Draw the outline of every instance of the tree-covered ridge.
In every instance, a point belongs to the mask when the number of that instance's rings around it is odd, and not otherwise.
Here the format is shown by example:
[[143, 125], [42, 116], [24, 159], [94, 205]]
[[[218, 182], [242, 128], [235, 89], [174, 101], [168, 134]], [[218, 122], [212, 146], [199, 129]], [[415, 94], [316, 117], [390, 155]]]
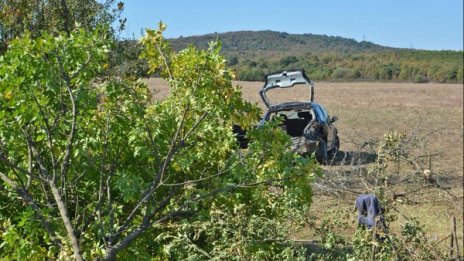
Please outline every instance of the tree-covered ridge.
[[358, 42], [352, 39], [335, 36], [331, 36], [312, 34], [289, 34], [284, 32], [266, 31], [237, 31], [239, 32], [218, 33], [196, 36], [182, 37], [171, 40], [174, 48], [178, 49], [182, 49], [191, 44], [197, 46], [206, 48], [208, 42], [218, 39], [223, 41], [223, 53], [242, 51], [243, 52], [263, 51], [276, 52], [282, 52], [298, 54], [303, 53], [305, 49], [318, 53], [329, 52], [351, 53], [355, 52], [370, 51], [374, 52], [394, 49], [393, 48], [377, 45], [368, 41]]
[[223, 54], [228, 60], [229, 65], [236, 70], [237, 79], [259, 81], [263, 80], [264, 76], [271, 72], [293, 68], [304, 68], [313, 80], [378, 80], [383, 81], [438, 82], [463, 83], [463, 51], [438, 51], [407, 49], [386, 47], [365, 41], [359, 42], [353, 39], [313, 34], [292, 34], [269, 31], [241, 31], [198, 36], [182, 37], [170, 40], [175, 49], [181, 49], [190, 44], [203, 49], [210, 41], [218, 39], [223, 42]]

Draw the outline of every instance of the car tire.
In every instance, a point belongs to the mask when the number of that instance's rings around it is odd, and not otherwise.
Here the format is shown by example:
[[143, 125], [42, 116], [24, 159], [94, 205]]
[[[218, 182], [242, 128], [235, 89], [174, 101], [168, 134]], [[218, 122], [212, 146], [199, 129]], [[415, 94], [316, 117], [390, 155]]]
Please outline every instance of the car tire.
[[328, 155], [329, 159], [327, 163], [328, 163], [332, 164], [336, 159], [337, 155], [339, 151], [340, 145], [340, 141], [338, 135], [335, 138], [334, 142], [333, 140], [333, 145], [331, 149], [329, 150]]
[[331, 147], [330, 153], [332, 157], [335, 157], [339, 150], [340, 146], [340, 140], [337, 134], [334, 141], [334, 144], [332, 149]]
[[319, 142], [317, 149], [315, 153], [316, 159], [319, 163], [324, 165], [327, 163], [328, 157], [327, 145], [326, 141], [325, 141], [321, 139]]

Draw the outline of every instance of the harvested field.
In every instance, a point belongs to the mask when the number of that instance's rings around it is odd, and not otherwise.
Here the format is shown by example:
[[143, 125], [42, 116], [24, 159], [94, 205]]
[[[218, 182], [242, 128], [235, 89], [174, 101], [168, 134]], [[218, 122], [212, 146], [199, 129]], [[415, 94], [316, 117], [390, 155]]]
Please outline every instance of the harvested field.
[[[348, 159], [332, 166], [324, 166], [325, 179], [343, 173], [345, 178], [353, 173], [353, 182], [346, 181], [346, 187], [353, 191], [365, 191], [365, 187], [357, 181], [354, 173], [361, 168], [367, 170], [375, 160], [377, 144], [384, 134], [395, 131], [409, 135], [420, 134], [424, 137], [423, 155], [430, 155], [431, 170], [434, 176], [435, 183], [431, 185], [425, 181], [420, 181], [399, 183], [391, 189], [398, 192], [418, 191], [408, 195], [407, 199], [396, 205], [400, 218], [392, 226], [393, 230], [398, 229], [404, 220], [402, 216], [415, 217], [424, 225], [430, 240], [437, 242], [449, 234], [451, 227], [451, 219], [454, 215], [458, 220], [458, 234], [462, 241], [463, 221], [463, 85], [453, 84], [433, 84], [358, 82], [349, 83], [341, 82], [315, 82], [315, 100], [325, 106], [332, 115], [337, 115], [339, 119], [336, 123], [341, 141], [341, 151]], [[314, 201], [311, 212], [317, 217], [324, 215], [326, 211], [316, 212], [321, 209], [333, 210], [330, 206], [348, 210], [352, 209], [356, 194], [336, 191], [332, 195], [329, 190], [320, 190], [315, 186]], [[263, 108], [258, 92], [263, 82], [244, 82], [238, 81], [233, 83], [241, 85], [244, 98], [257, 103]], [[147, 82], [151, 89], [156, 91], [154, 98], [158, 100], [166, 96], [168, 92], [167, 84], [161, 79], [148, 79]], [[348, 163], [349, 158], [364, 153], [370, 159], [359, 164]], [[297, 239], [310, 239], [311, 235], [310, 229], [294, 232]], [[446, 248], [448, 241], [439, 244]], [[375, 144], [370, 147], [361, 144]], [[350, 238], [349, 230], [346, 237]], [[356, 216], [353, 211], [353, 221]], [[428, 168], [426, 163], [423, 168]]]

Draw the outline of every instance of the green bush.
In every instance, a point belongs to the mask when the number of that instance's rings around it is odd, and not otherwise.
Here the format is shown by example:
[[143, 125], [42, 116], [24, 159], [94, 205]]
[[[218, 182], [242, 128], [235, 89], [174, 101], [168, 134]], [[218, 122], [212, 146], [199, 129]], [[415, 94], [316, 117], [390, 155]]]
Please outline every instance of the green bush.
[[417, 83], [427, 83], [428, 81], [427, 77], [424, 76], [420, 74], [417, 74], [414, 79], [414, 82]]

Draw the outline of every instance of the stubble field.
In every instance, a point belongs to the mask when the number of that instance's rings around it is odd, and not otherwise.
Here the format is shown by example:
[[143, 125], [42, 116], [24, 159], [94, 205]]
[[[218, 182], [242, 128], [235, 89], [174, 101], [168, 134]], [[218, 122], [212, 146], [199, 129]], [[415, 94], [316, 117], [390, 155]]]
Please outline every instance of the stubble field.
[[[318, 219], [335, 211], [342, 210], [351, 211], [350, 222], [354, 222], [356, 217], [353, 207], [357, 193], [371, 192], [365, 182], [365, 175], [375, 163], [379, 141], [385, 133], [397, 132], [404, 133], [409, 137], [420, 137], [419, 144], [412, 153], [416, 156], [421, 168], [426, 169], [430, 168], [433, 180], [423, 179], [420, 173], [412, 173], [409, 166], [399, 165], [396, 175], [389, 188], [389, 193], [398, 194], [406, 193], [404, 197], [399, 197], [395, 202], [395, 211], [399, 218], [391, 226], [392, 231], [398, 230], [407, 218], [415, 217], [424, 225], [429, 239], [438, 242], [450, 233], [452, 216], [457, 218], [458, 234], [462, 241], [463, 218], [463, 85], [455, 84], [431, 84], [360, 82], [316, 82], [315, 87], [315, 100], [324, 106], [332, 116], [336, 115], [339, 119], [335, 124], [339, 131], [341, 146], [339, 156], [330, 166], [323, 166], [324, 177], [316, 181], [310, 215]], [[257, 103], [264, 110], [258, 92], [264, 83], [236, 81], [234, 85], [241, 85], [244, 99]], [[162, 100], [169, 92], [166, 82], [160, 79], [153, 78], [146, 81], [150, 88], [155, 91], [154, 99]], [[311, 240], [314, 235], [311, 228], [295, 231], [295, 240]], [[297, 94], [287, 93], [278, 99], [295, 98]], [[345, 234], [348, 240], [353, 229], [348, 229]], [[439, 244], [446, 248], [447, 241]]]

